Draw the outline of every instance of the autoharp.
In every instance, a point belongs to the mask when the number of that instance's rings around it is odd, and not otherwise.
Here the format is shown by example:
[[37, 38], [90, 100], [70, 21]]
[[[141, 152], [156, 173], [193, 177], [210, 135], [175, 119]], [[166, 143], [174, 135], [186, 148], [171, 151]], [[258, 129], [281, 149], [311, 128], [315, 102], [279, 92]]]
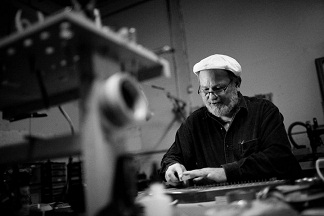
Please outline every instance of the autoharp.
[[178, 200], [178, 203], [193, 203], [204, 202], [215, 201], [215, 196], [225, 196], [229, 192], [234, 190], [238, 190], [251, 191], [251, 190], [256, 191], [260, 190], [268, 186], [273, 186], [285, 184], [288, 181], [286, 180], [269, 179], [271, 180], [247, 181], [248, 182], [231, 183], [222, 183], [210, 185], [198, 186], [192, 186], [184, 188], [169, 188], [165, 189], [166, 194], [170, 195], [173, 200]]

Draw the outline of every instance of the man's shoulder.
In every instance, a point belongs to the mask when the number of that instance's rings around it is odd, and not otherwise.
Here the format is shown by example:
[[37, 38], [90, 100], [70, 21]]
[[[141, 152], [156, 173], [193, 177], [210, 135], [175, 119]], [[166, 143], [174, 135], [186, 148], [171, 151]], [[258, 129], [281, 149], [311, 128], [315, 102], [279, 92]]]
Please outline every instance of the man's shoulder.
[[189, 116], [189, 117], [193, 117], [204, 116], [206, 114], [207, 108], [204, 106], [202, 106], [197, 109], [193, 111], [192, 112]]
[[254, 96], [243, 96], [244, 100], [244, 101], [247, 105], [264, 106], [272, 106], [276, 107], [277, 106], [273, 104], [273, 102], [267, 99]]
[[186, 121], [187, 123], [189, 122], [193, 122], [198, 120], [199, 119], [205, 118], [207, 113], [207, 108], [205, 106], [201, 106], [203, 107], [200, 107], [192, 112], [191, 112]]
[[244, 105], [249, 110], [253, 110], [257, 109], [259, 110], [261, 109], [267, 112], [266, 110], [270, 111], [271, 110], [278, 110], [278, 107], [271, 101], [267, 99], [262, 98], [253, 96], [243, 96], [243, 101], [242, 101]]

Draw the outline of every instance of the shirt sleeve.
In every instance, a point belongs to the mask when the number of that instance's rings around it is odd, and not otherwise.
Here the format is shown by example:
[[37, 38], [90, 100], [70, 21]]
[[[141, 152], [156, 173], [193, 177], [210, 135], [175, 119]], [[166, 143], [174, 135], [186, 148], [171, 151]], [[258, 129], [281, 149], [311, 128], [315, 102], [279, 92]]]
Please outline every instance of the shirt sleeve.
[[178, 130], [176, 134], [174, 143], [172, 145], [163, 157], [161, 161], [160, 177], [164, 180], [165, 173], [168, 167], [173, 164], [175, 163], [179, 163], [185, 166], [187, 170], [189, 165], [190, 166], [188, 162], [193, 155], [192, 154], [191, 147], [192, 139], [191, 134], [189, 129], [187, 128], [186, 123], [183, 123]]

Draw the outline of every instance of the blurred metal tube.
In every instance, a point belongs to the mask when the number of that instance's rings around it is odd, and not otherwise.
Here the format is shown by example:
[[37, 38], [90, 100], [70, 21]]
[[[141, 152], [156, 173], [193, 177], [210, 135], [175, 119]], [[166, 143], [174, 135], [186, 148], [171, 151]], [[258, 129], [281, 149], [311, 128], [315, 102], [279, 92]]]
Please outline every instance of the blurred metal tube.
[[100, 103], [99, 106], [104, 118], [115, 128], [121, 128], [130, 124], [146, 120], [148, 113], [148, 103], [146, 98], [143, 92], [139, 87], [138, 82], [134, 78], [129, 75], [125, 73], [116, 73], [107, 79], [103, 85], [102, 92], [99, 99]]

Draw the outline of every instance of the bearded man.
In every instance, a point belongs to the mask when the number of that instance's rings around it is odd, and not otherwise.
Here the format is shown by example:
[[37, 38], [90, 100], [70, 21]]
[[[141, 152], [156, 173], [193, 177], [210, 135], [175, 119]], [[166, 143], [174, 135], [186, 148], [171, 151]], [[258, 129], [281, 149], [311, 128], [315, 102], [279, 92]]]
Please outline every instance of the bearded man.
[[205, 106], [192, 113], [181, 125], [176, 134], [174, 143], [163, 157], [161, 163], [161, 176], [170, 185], [176, 186], [183, 180], [192, 179], [196, 181], [206, 180], [214, 182], [234, 182], [250, 180], [262, 180], [274, 178], [281, 179], [295, 179], [301, 177], [301, 168], [291, 151], [291, 147], [287, 135], [283, 121], [283, 117], [276, 106], [268, 100], [244, 96], [239, 91], [242, 69], [239, 63], [231, 57], [225, 55], [215, 54], [204, 59], [194, 65], [193, 72], [197, 75], [199, 83], [198, 95], [199, 93]]

